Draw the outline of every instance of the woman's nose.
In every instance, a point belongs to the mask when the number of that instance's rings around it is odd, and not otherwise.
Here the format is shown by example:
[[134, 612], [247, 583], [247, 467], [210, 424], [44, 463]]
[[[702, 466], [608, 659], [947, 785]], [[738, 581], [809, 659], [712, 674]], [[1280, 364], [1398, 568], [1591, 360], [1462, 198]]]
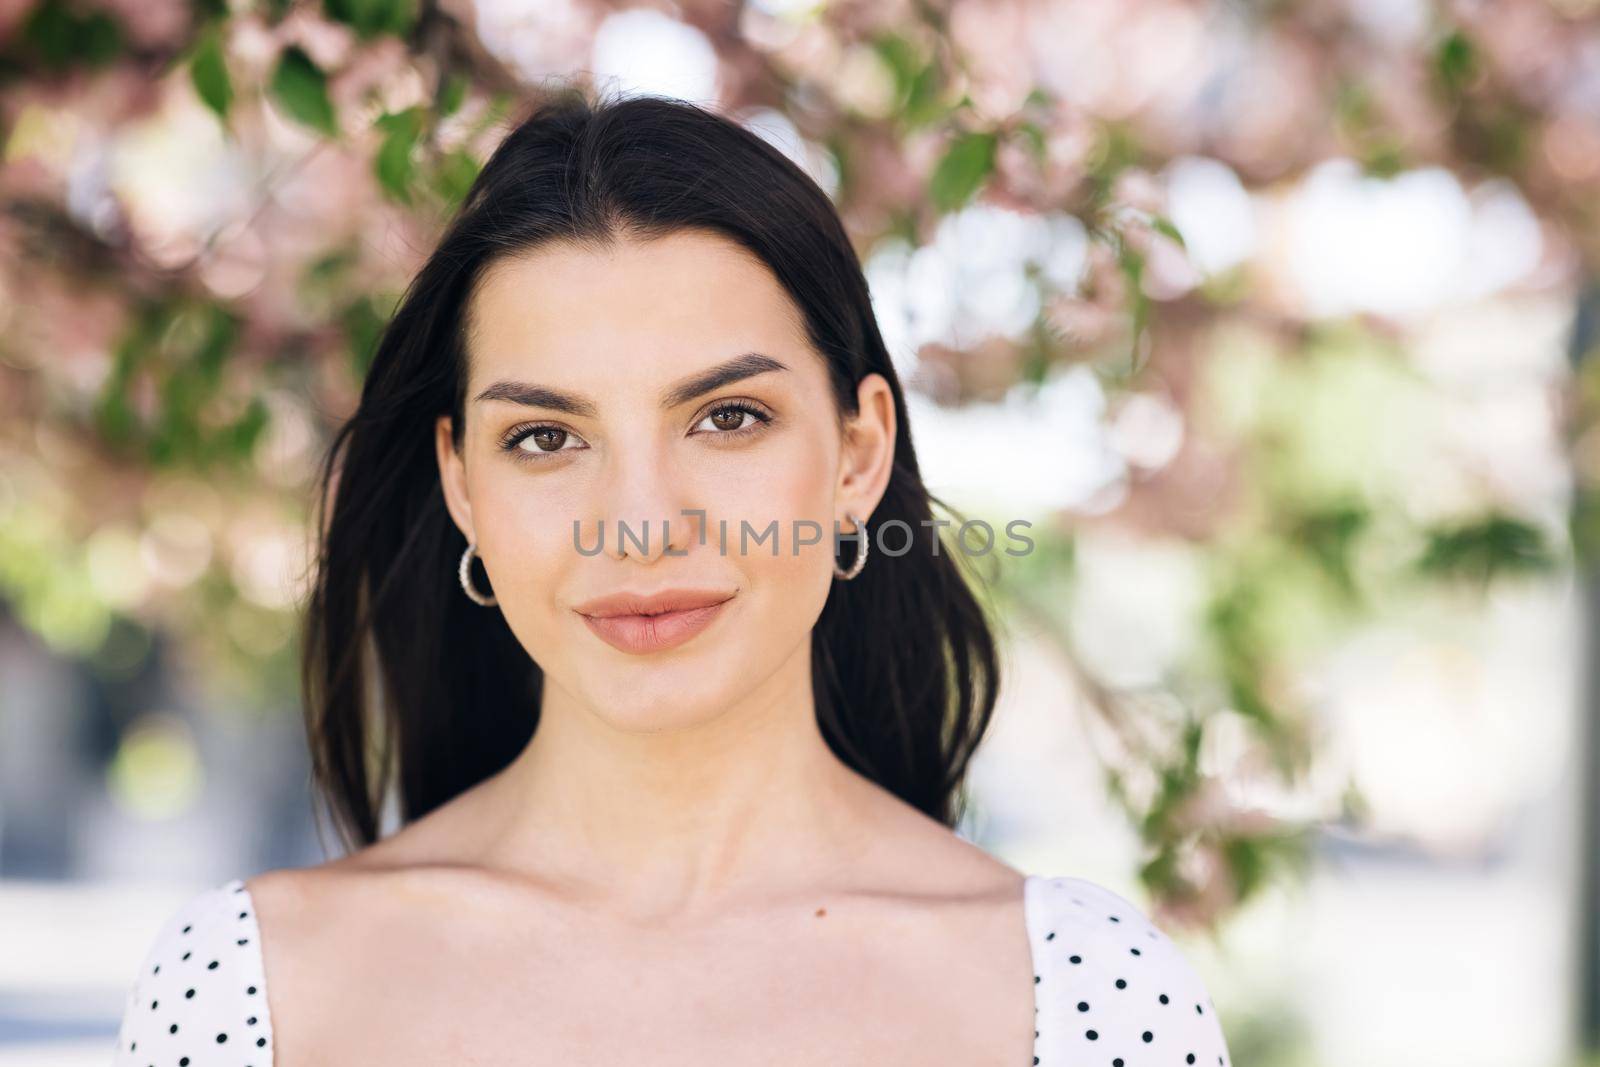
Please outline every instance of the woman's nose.
[[614, 559], [632, 558], [641, 561], [652, 561], [666, 555], [684, 555], [700, 528], [695, 502], [687, 499], [682, 482], [664, 449], [645, 457], [635, 454], [616, 463], [605, 491], [605, 502], [601, 508], [600, 531], [605, 554]]

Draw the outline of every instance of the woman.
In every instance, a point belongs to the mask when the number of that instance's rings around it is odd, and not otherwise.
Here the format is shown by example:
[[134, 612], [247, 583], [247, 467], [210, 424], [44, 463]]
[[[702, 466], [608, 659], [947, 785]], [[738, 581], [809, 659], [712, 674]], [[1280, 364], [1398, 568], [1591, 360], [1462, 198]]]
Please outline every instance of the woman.
[[[782, 154], [734, 122], [693, 105], [643, 97], [596, 104], [570, 91], [543, 104], [500, 145], [386, 329], [357, 411], [336, 439], [322, 477], [322, 549], [306, 621], [305, 701], [315, 783], [350, 850], [342, 859], [223, 883], [191, 898], [158, 933], [128, 1001], [115, 1062], [158, 1065], [491, 1063], [814, 1064], [1228, 1063], [1224, 1040], [1204, 988], [1177, 949], [1127, 900], [1080, 877], [1023, 875], [953, 833], [964, 770], [989, 721], [997, 689], [996, 647], [953, 540], [941, 542], [906, 425], [906, 407], [849, 240], [827, 196]], [[898, 519], [897, 553], [871, 535]], [[387, 800], [399, 828], [379, 832]]]

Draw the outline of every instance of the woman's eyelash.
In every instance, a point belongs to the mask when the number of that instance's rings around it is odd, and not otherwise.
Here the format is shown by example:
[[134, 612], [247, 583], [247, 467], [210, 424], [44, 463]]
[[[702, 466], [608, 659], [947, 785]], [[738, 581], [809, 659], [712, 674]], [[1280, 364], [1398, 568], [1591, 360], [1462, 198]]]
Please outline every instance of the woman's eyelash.
[[515, 459], [536, 459], [541, 456], [555, 455], [562, 451], [573, 451], [563, 448], [552, 450], [527, 450], [520, 447], [522, 441], [541, 431], [553, 431], [566, 434], [570, 437], [577, 436], [563, 427], [550, 424], [525, 424], [514, 428], [503, 435], [499, 447], [506, 452], [512, 453]]
[[[773, 421], [774, 416], [752, 402], [742, 400], [723, 401], [708, 410], [694, 422], [696, 426], [711, 416], [730, 411], [744, 412], [756, 421], [733, 430], [703, 431], [701, 435], [713, 438], [742, 438], [761, 431]], [[511, 454], [518, 460], [539, 462], [543, 457], [557, 456], [562, 452], [583, 450], [562, 448], [535, 451], [521, 448], [520, 443], [539, 431], [553, 431], [573, 437], [578, 436], [560, 425], [545, 423], [534, 423], [516, 426], [502, 435], [498, 448]]]
[[719, 403], [708, 410], [696, 421], [695, 425], [714, 415], [728, 411], [736, 411], [743, 412], [753, 417], [755, 421], [734, 430], [725, 430], [711, 431], [711, 436], [722, 437], [741, 437], [759, 431], [772, 422], [773, 416], [762, 408], [750, 402], [741, 400], [733, 400]]

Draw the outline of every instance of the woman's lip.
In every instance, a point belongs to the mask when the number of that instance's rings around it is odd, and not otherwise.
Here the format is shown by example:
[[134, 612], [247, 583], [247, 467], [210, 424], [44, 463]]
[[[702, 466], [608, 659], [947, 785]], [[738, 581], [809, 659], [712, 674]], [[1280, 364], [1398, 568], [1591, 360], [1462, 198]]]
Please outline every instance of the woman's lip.
[[642, 654], [666, 650], [685, 643], [706, 628], [729, 602], [725, 600], [712, 605], [651, 615], [619, 615], [601, 618], [587, 615], [582, 616], [587, 626], [600, 638], [621, 651], [632, 654]]

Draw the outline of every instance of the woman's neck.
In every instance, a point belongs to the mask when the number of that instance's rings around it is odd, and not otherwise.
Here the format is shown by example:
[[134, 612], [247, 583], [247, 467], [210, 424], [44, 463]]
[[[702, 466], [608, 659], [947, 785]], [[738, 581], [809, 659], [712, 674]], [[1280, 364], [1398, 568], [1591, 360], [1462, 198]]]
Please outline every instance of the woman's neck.
[[539, 726], [529, 744], [507, 768], [488, 782], [476, 806], [482, 863], [579, 886], [623, 913], [663, 916], [717, 910], [740, 894], [814, 885], [820, 873], [854, 862], [873, 846], [874, 822], [888, 794], [839, 760], [822, 736], [814, 714], [808, 654], [732, 705], [692, 723], [648, 732], [617, 729], [613, 718], [581, 706], [547, 679]]

